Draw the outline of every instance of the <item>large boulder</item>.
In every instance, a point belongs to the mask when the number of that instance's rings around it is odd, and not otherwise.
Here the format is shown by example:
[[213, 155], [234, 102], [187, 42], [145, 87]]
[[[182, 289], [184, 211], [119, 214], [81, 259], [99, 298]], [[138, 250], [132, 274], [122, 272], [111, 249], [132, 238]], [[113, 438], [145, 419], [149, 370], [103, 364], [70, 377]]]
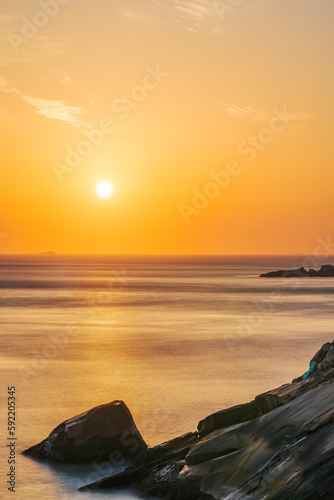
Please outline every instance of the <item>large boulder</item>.
[[133, 459], [137, 457], [139, 453], [147, 448], [147, 447], [134, 422], [131, 413], [123, 401], [114, 401], [110, 403], [99, 406], [63, 422], [52, 431], [49, 436], [40, 443], [24, 451], [25, 454], [35, 458], [56, 462], [79, 462], [83, 463], [107, 460]]

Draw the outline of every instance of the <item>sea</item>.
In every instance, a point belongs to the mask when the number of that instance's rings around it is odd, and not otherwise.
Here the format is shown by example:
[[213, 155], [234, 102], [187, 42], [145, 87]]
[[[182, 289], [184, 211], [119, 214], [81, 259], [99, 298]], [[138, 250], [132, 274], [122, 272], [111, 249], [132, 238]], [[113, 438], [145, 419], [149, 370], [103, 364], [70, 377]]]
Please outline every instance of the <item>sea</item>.
[[273, 270], [334, 264], [332, 256], [171, 256], [167, 257], [73, 256], [42, 255], [38, 256], [2, 256], [0, 260], [0, 324], [1, 424], [0, 499], [15, 498], [8, 488], [8, 388], [15, 388], [15, 489], [18, 500], [107, 500], [133, 500], [138, 497], [131, 491], [101, 491], [77, 492], [78, 488], [124, 469], [126, 463], [96, 463], [66, 466], [42, 463], [22, 455], [22, 451], [42, 440], [60, 423], [95, 406], [118, 400], [124, 401], [130, 409], [137, 426], [148, 445], [155, 445], [196, 429], [199, 421], [215, 411], [252, 400], [256, 395], [289, 382], [306, 371], [310, 360], [323, 343], [334, 340], [334, 278], [259, 278], [260, 274]]

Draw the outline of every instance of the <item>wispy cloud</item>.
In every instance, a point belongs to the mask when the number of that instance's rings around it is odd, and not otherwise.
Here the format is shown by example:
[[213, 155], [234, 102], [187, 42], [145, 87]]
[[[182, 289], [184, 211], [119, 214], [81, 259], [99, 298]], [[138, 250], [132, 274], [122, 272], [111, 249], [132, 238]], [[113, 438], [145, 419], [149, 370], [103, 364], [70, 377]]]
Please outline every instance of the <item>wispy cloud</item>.
[[65, 76], [61, 78], [60, 83], [64, 84], [65, 85], [72, 85], [72, 79], [69, 77]]
[[127, 17], [143, 24], [154, 23], [158, 22], [161, 23], [167, 20], [172, 20], [182, 26], [186, 31], [197, 32], [202, 28], [208, 27], [208, 23], [217, 22], [217, 16], [211, 0], [172, 0], [168, 3], [164, 0], [151, 0], [149, 8], [142, 2], [138, 2], [138, 0], [129, 1], [124, 8], [122, 6], [122, 13]]
[[0, 90], [1, 92], [10, 93], [14, 93], [20, 95], [19, 91], [13, 87], [11, 87], [7, 80], [2, 76], [0, 74]]
[[[237, 105], [225, 103], [220, 103], [223, 107], [225, 113], [233, 117], [238, 118], [247, 118], [252, 120], [264, 122], [268, 122], [272, 116], [272, 110], [266, 110], [254, 105]], [[290, 120], [295, 122], [299, 122], [304, 121], [312, 117], [311, 113], [301, 112], [290, 112], [289, 115]]]
[[225, 113], [229, 115], [237, 118], [246, 117], [251, 118], [255, 120], [262, 121], [267, 121], [270, 114], [271, 113], [259, 107], [252, 105], [238, 105], [225, 103], [221, 103], [223, 107]]
[[57, 101], [49, 100], [41, 98], [36, 98], [29, 96], [22, 96], [23, 100], [32, 106], [37, 114], [41, 116], [66, 122], [68, 124], [75, 126], [81, 126], [79, 116], [87, 112], [82, 108], [68, 105], [66, 101]]
[[[11, 87], [5, 78], [0, 75], [0, 92], [13, 93], [19, 96], [21, 99], [32, 107], [34, 112], [39, 115], [44, 117], [61, 121], [73, 126], [81, 126], [80, 116], [86, 113], [86, 110], [80, 107], [70, 105], [65, 101], [44, 99], [22, 94], [18, 89]], [[71, 85], [71, 80], [67, 78], [66, 83]], [[2, 113], [2, 117], [7, 116]]]
[[212, 7], [206, 2], [197, 1], [181, 0], [174, 0], [175, 10], [181, 14], [179, 15], [188, 20], [199, 20], [203, 18], [209, 14], [212, 14]]

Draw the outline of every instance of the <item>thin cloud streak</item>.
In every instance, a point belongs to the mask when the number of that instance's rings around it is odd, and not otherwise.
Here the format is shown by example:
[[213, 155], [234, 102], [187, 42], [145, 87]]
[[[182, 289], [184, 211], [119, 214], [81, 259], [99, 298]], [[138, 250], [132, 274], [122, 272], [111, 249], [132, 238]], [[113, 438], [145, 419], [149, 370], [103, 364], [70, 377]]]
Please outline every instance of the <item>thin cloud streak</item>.
[[214, 9], [213, 4], [210, 0], [174, 0], [168, 5], [165, 1], [157, 0], [151, 4], [151, 9], [146, 5], [136, 2], [131, 3], [122, 9], [122, 13], [129, 18], [144, 23], [156, 23], [156, 15], [158, 12], [160, 21], [168, 19], [183, 25], [186, 29], [190, 27], [192, 31], [198, 31], [212, 21], [217, 22], [217, 16]]
[[66, 101], [57, 101], [49, 100], [41, 98], [36, 98], [29, 96], [22, 96], [22, 99], [34, 108], [35, 113], [41, 116], [66, 122], [68, 124], [74, 126], [81, 126], [78, 116], [86, 113], [86, 111], [82, 108], [68, 105]]
[[[264, 122], [268, 122], [272, 116], [272, 112], [253, 105], [237, 105], [225, 103], [220, 103], [223, 107], [225, 113], [235, 118], [248, 118], [252, 120]], [[304, 121], [310, 119], [312, 115], [310, 113], [300, 112], [290, 112], [289, 115], [290, 120], [295, 122], [299, 122]]]
[[[79, 119], [80, 115], [86, 114], [86, 110], [80, 107], [69, 105], [66, 101], [52, 100], [42, 98], [38, 98], [31, 96], [22, 94], [18, 89], [11, 87], [5, 78], [0, 75], [0, 92], [17, 94], [21, 99], [32, 107], [34, 112], [40, 116], [65, 122], [66, 123], [72, 126], [83, 126]], [[2, 116], [6, 116], [3, 113]]]

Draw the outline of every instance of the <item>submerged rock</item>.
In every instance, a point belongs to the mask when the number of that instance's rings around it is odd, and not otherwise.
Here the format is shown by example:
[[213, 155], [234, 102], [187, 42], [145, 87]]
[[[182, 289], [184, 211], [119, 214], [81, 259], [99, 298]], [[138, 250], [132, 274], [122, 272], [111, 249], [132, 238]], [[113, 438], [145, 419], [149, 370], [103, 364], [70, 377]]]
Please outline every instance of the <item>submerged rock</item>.
[[291, 278], [310, 277], [334, 277], [334, 266], [329, 264], [325, 265], [322, 265], [320, 270], [317, 271], [313, 269], [309, 269], [309, 272], [303, 267], [296, 270], [283, 270], [273, 271], [266, 273], [260, 275], [260, 277], [264, 277], [268, 278], [275, 277]]
[[155, 496], [167, 500], [327, 500], [334, 498], [334, 342], [324, 345], [311, 361], [317, 359], [317, 369], [306, 379], [300, 378], [290, 383], [257, 396], [254, 401], [215, 413], [200, 422], [198, 426], [199, 435], [190, 434], [147, 450], [138, 456], [136, 464], [122, 473], [104, 480], [99, 484], [92, 484], [92, 488], [115, 488], [132, 486], [137, 493], [143, 496]]
[[117, 460], [137, 457], [140, 451], [144, 451], [147, 447], [134, 422], [131, 413], [123, 401], [115, 401], [114, 402], [97, 407], [63, 422], [52, 431], [49, 436], [40, 443], [22, 452], [34, 458], [57, 462], [89, 462], [116, 459], [117, 454]]

